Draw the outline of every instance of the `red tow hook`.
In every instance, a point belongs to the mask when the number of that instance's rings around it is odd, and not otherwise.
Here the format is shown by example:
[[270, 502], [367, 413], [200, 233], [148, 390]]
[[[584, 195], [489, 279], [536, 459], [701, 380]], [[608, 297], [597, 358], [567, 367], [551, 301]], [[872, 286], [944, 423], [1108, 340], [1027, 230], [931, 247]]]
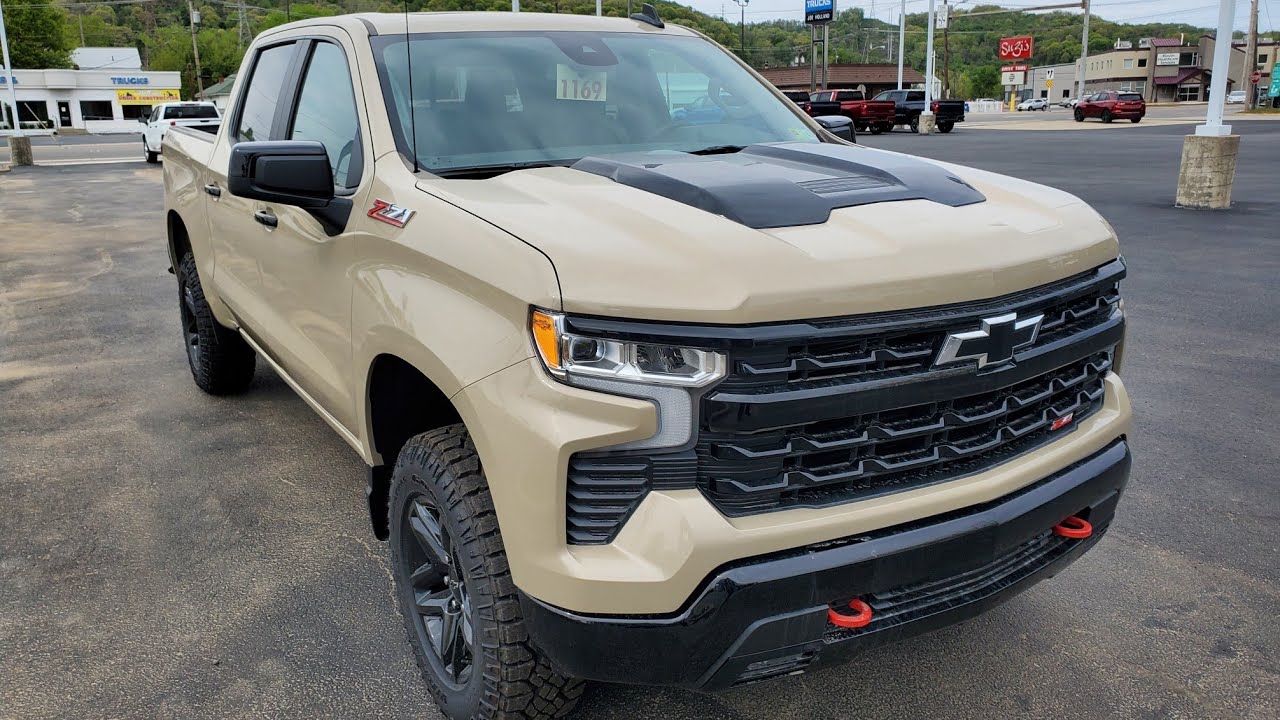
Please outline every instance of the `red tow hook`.
[[873, 614], [872, 608], [865, 602], [860, 599], [855, 599], [849, 602], [849, 608], [858, 612], [854, 615], [845, 615], [837, 612], [832, 608], [828, 608], [828, 618], [831, 623], [839, 627], [854, 629], [864, 627], [871, 622]]
[[1091, 536], [1093, 529], [1090, 523], [1082, 518], [1076, 516], [1072, 516], [1065, 519], [1053, 527], [1054, 534], [1067, 538], [1074, 539], [1084, 539]]

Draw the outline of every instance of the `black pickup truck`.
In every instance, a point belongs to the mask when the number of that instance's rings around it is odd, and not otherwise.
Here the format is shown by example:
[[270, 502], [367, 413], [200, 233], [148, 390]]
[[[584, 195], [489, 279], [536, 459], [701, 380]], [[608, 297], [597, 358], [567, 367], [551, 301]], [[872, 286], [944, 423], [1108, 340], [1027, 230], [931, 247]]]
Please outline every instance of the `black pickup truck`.
[[[909, 125], [912, 132], [918, 132], [919, 118], [925, 107], [925, 92], [921, 90], [893, 90], [880, 93], [874, 99], [879, 101], [888, 100], [896, 102], [895, 125]], [[936, 128], [943, 133], [949, 133], [957, 122], [964, 122], [965, 103], [961, 100], [932, 100], [932, 109], [936, 117]]]

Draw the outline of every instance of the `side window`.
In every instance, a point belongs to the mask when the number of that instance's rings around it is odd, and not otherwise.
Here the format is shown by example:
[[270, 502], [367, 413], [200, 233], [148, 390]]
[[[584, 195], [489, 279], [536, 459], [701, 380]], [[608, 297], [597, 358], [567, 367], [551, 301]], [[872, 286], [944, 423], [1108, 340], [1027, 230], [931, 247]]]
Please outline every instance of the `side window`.
[[270, 134], [278, 103], [294, 49], [294, 42], [267, 48], [258, 53], [249, 81], [242, 95], [236, 137], [238, 141], [263, 141], [273, 139]]
[[344, 50], [330, 42], [319, 41], [315, 44], [303, 78], [288, 139], [319, 141], [325, 146], [336, 187], [342, 189], [352, 188], [359, 184], [362, 168], [362, 156], [356, 106], [351, 75]]
[[924, 91], [910, 91], [907, 95], [907, 101], [924, 101]]

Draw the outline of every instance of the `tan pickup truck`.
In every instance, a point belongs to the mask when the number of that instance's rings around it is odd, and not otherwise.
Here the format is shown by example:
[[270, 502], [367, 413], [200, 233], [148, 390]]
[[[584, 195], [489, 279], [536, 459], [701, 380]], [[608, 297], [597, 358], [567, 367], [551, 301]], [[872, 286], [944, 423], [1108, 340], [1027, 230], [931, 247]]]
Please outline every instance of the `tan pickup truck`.
[[369, 465], [369, 509], [376, 534], [387, 540], [408, 638], [434, 695], [448, 718], [547, 717], [568, 712], [589, 680], [719, 689], [828, 666], [866, 649], [974, 616], [1072, 563], [1107, 531], [1128, 476], [1130, 408], [1119, 373], [1125, 322], [1117, 285], [1126, 272], [1112, 227], [1075, 196], [1004, 176], [853, 145], [833, 137], [722, 47], [647, 10], [628, 19], [528, 14], [357, 15], [306, 20], [271, 29], [251, 45], [217, 136], [174, 129], [163, 141], [167, 228], [187, 354], [196, 385], [216, 395], [251, 390], [257, 358], [287, 381]]

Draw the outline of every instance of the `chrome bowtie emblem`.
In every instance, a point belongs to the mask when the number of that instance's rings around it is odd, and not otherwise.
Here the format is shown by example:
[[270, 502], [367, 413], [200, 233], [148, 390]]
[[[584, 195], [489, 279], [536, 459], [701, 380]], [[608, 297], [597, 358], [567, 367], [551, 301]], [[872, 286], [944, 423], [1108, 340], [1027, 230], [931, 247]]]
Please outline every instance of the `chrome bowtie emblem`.
[[1015, 312], [1000, 316], [981, 319], [981, 329], [969, 331], [949, 333], [933, 365], [938, 366], [976, 359], [978, 367], [1006, 362], [1012, 359], [1014, 352], [1035, 342], [1044, 316], [1040, 314], [1019, 319]]

